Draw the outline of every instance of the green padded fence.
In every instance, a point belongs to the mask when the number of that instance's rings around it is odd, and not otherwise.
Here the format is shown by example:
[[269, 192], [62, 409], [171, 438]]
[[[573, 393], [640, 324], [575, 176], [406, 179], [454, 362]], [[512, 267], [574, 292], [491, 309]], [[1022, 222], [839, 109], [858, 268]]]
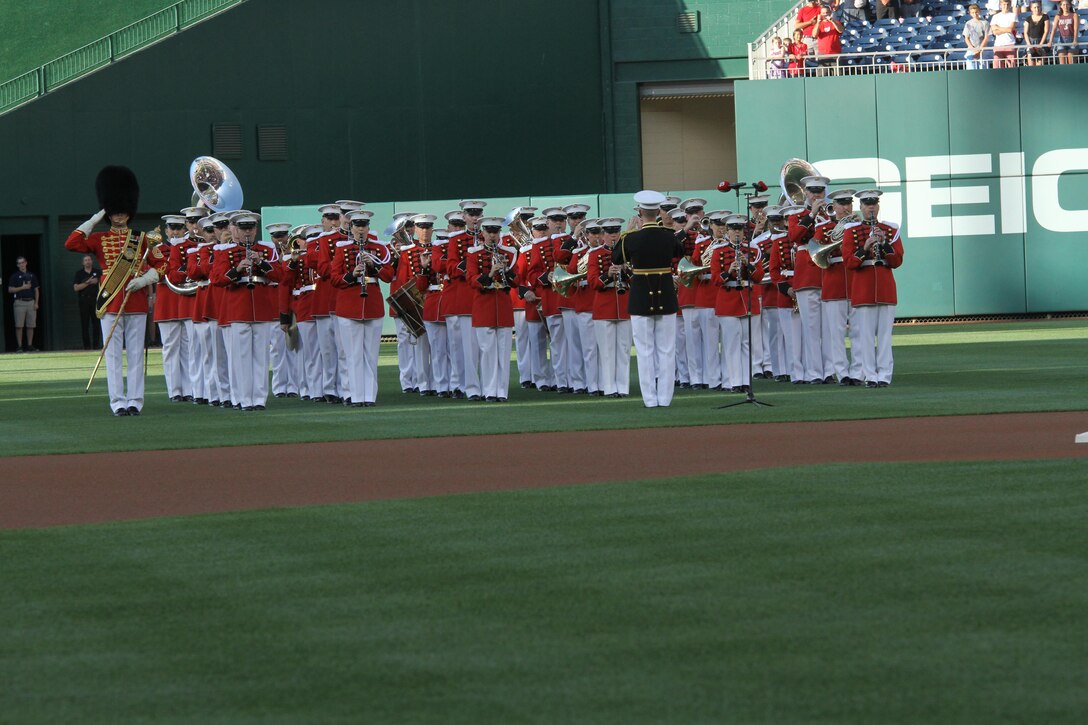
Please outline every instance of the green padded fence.
[[211, 17], [246, 0], [183, 0], [43, 65], [32, 71], [0, 84], [0, 114], [10, 111], [86, 74], [94, 71]]

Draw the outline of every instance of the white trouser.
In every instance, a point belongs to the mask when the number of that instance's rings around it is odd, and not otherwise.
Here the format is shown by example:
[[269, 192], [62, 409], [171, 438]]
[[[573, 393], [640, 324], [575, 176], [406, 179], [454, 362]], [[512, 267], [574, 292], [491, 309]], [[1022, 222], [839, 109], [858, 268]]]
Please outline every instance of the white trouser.
[[801, 327], [801, 334], [803, 349], [802, 356], [804, 367], [804, 377], [806, 381], [823, 380], [825, 376], [823, 363], [822, 340], [822, 330], [821, 291], [817, 288], [797, 290], [797, 298]]
[[854, 357], [860, 360], [860, 374], [862, 380], [891, 383], [893, 370], [892, 334], [896, 305], [877, 304], [854, 307], [851, 322], [851, 344]]
[[781, 331], [780, 318], [776, 308], [766, 308], [761, 315], [763, 326], [763, 338], [765, 351], [765, 372], [768, 368], [773, 375], [787, 374], [784, 362], [785, 358], [784, 341]]
[[688, 365], [685, 324], [681, 318], [676, 325], [676, 340], [674, 349], [678, 351], [675, 360], [675, 365], [677, 373], [676, 383], [690, 383], [691, 381]]
[[398, 316], [394, 318], [396, 337], [399, 377], [400, 386], [402, 391], [415, 387], [417, 377], [415, 347], [412, 343], [413, 337], [404, 321]]
[[[762, 372], [767, 365], [767, 359], [763, 336], [762, 312], [752, 317], [751, 322], [751, 338], [750, 343], [752, 354], [752, 373]], [[745, 321], [745, 331], [748, 329], [747, 321]]]
[[723, 372], [723, 387], [730, 388], [749, 385], [751, 380], [748, 362], [749, 348], [748, 317], [734, 317], [720, 316], [715, 318], [718, 321], [722, 343], [721, 350], [721, 364]]
[[681, 310], [683, 321], [685, 344], [685, 348], [677, 348], [682, 356], [686, 358], [688, 377], [692, 385], [700, 385], [706, 383], [703, 366], [704, 351], [703, 328], [701, 324], [700, 308], [686, 307]]
[[666, 407], [670, 405], [673, 396], [675, 381], [675, 349], [677, 320], [675, 315], [646, 316], [632, 315], [631, 322], [633, 339], [636, 350], [640, 389], [645, 407]]
[[[451, 384], [456, 389], [460, 389], [468, 396], [481, 396], [481, 389], [479, 373], [479, 350], [470, 315], [459, 315], [446, 318], [451, 361], [452, 365]], [[454, 385], [455, 376], [458, 384]]]
[[218, 383], [219, 400], [225, 403], [231, 400], [230, 379], [229, 367], [230, 363], [230, 350], [227, 340], [227, 327], [214, 322], [214, 337], [215, 343], [214, 350], [215, 364]]
[[447, 341], [449, 357], [449, 374], [451, 391], [464, 391], [465, 385], [465, 374], [464, 367], [465, 355], [461, 330], [464, 320], [469, 319], [462, 315], [448, 316], [444, 319], [447, 330]]
[[512, 328], [508, 327], [493, 328], [489, 327], [475, 327], [474, 331], [480, 353], [480, 374], [483, 396], [507, 399], [509, 394], [509, 374], [512, 340]]
[[524, 309], [514, 309], [514, 343], [520, 384], [532, 381], [531, 352], [533, 348], [533, 341], [530, 335]]
[[320, 342], [320, 337], [316, 318], [308, 321], [297, 323], [300, 342], [302, 362], [302, 384], [300, 388], [300, 395], [311, 398], [321, 398], [324, 394], [324, 376], [323, 355]]
[[189, 342], [183, 320], [158, 321], [160, 337], [162, 345], [162, 362], [167, 395], [171, 398], [177, 396], [190, 395], [188, 360], [188, 350]]
[[849, 376], [849, 366], [847, 357], [845, 340], [849, 310], [849, 300], [822, 300], [822, 354], [824, 362], [824, 371], [828, 374], [835, 374], [839, 380]]
[[274, 395], [286, 395], [290, 388], [290, 374], [286, 343], [286, 335], [277, 324], [270, 335], [271, 390]]
[[550, 335], [551, 363], [555, 377], [555, 384], [560, 388], [571, 388], [567, 357], [566, 332], [561, 315], [553, 315], [546, 318]]
[[593, 323], [598, 352], [600, 379], [600, 389], [606, 396], [618, 393], [625, 395], [629, 394], [630, 366], [630, 352], [632, 341], [632, 329], [630, 320], [609, 321], [605, 320], [598, 320]]
[[331, 313], [330, 318], [332, 322], [331, 328], [336, 349], [336, 396], [344, 400], [351, 399], [350, 378], [348, 371], [350, 363], [347, 352], [340, 339], [340, 326], [338, 322], [338, 317]]
[[553, 386], [557, 384], [553, 367], [548, 357], [547, 327], [545, 322], [531, 321], [527, 325], [531, 339], [530, 348], [530, 363], [532, 380], [538, 388], [545, 386]]
[[447, 328], [445, 322], [424, 322], [430, 355], [430, 365], [434, 390], [438, 392], [450, 392], [449, 358]]
[[198, 400], [210, 400], [209, 391], [215, 388], [205, 367], [205, 360], [207, 353], [207, 338], [210, 331], [209, 322], [191, 322], [190, 355], [191, 360], [190, 367], [193, 397]]
[[339, 359], [336, 328], [337, 328], [337, 317], [330, 315], [314, 317], [317, 333], [317, 342], [320, 348], [320, 354], [319, 358], [322, 372], [320, 382], [320, 389], [316, 397], [327, 395], [335, 396], [340, 386], [338, 379], [339, 375]]
[[199, 329], [198, 335], [201, 340], [202, 368], [204, 373], [206, 398], [210, 401], [223, 401], [227, 399], [225, 394], [220, 388], [217, 363], [217, 353], [218, 323], [214, 321], [207, 321], [196, 324]]
[[231, 402], [244, 408], [267, 404], [269, 384], [269, 348], [271, 334], [276, 322], [234, 322], [226, 328], [229, 348]]
[[429, 341], [426, 334], [416, 337], [409, 333], [411, 351], [413, 358], [413, 367], [415, 374], [413, 385], [421, 391], [435, 390], [431, 365], [431, 357]]
[[[300, 395], [303, 388], [303, 364], [304, 358], [302, 350], [301, 338], [294, 350], [288, 349], [286, 351], [288, 378], [288, 385], [287, 394], [293, 394]], [[273, 330], [273, 336], [277, 332]]]
[[[105, 356], [108, 391], [111, 410], [115, 411], [132, 407], [142, 410], [144, 395], [144, 367], [143, 358], [147, 313], [122, 314], [106, 350]], [[108, 312], [101, 320], [103, 340], [107, 338], [117, 316]], [[127, 392], [125, 376], [122, 371], [122, 350], [124, 350], [127, 367]]]
[[352, 403], [367, 402], [375, 403], [378, 390], [378, 365], [380, 346], [380, 339], [383, 322], [381, 318], [362, 321], [338, 317], [339, 339], [350, 362], [348, 369], [349, 380], [347, 388], [352, 392]]
[[570, 386], [574, 389], [583, 389], [587, 388], [586, 381], [585, 359], [577, 315], [574, 309], [561, 309], [562, 323], [566, 347], [567, 376]]
[[196, 393], [198, 386], [203, 386], [201, 360], [199, 353], [194, 323], [192, 319], [182, 320], [188, 344], [183, 347], [182, 354], [186, 361], [188, 376], [187, 386], [183, 395], [189, 395], [194, 398], [199, 397]]
[[697, 321], [699, 326], [703, 352], [701, 364], [703, 383], [713, 387], [721, 385], [723, 373], [721, 365], [721, 354], [719, 350], [720, 336], [718, 320], [712, 308], [695, 308]]
[[795, 313], [791, 308], [776, 308], [779, 321], [779, 328], [783, 339], [784, 355], [784, 374], [788, 374], [792, 381], [804, 381], [804, 370], [802, 358], [801, 339], [801, 326], [799, 314]]
[[598, 348], [594, 328], [592, 312], [581, 312], [576, 314], [574, 324], [579, 337], [584, 367], [585, 383], [584, 387], [591, 393], [600, 390], [599, 379], [599, 371]]

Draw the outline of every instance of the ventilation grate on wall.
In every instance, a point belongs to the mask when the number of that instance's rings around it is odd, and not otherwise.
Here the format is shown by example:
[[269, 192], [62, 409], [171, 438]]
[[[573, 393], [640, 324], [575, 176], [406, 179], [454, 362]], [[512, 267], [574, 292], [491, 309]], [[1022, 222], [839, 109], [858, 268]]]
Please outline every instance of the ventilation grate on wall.
[[698, 33], [700, 29], [700, 15], [699, 11], [680, 12], [677, 16], [678, 31], [682, 33]]
[[243, 158], [242, 128], [240, 124], [212, 124], [212, 155], [216, 158], [223, 160], [237, 160]]
[[260, 161], [288, 161], [287, 130], [285, 125], [259, 125], [257, 129], [258, 157]]

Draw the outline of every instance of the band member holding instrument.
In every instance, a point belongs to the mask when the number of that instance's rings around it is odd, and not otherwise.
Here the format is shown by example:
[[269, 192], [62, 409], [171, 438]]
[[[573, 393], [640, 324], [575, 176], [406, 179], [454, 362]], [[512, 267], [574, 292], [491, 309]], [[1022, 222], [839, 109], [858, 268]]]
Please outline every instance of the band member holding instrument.
[[[676, 385], [683, 389], [692, 387], [693, 383], [689, 363], [686, 328], [683, 318], [683, 310], [678, 308], [678, 318], [676, 327], [677, 335], [675, 348], [677, 352], [676, 359]], [[672, 230], [682, 242], [686, 241], [686, 231], [687, 215], [679, 206], [680, 201], [679, 197], [670, 196], [662, 206], [659, 221], [662, 227]], [[641, 222], [636, 214], [635, 220], [639, 221], [633, 228], [640, 228]], [[674, 279], [679, 279], [674, 274]]]
[[187, 275], [183, 262], [187, 262], [187, 249], [194, 245], [185, 238], [185, 217], [178, 215], [166, 215], [161, 217], [164, 227], [164, 256], [168, 257], [164, 278], [167, 283], [158, 285], [153, 317], [159, 328], [159, 334], [162, 345], [162, 361], [167, 394], [171, 402], [193, 401], [189, 366], [192, 324], [191, 316], [194, 298], [193, 294], [182, 294], [174, 290], [187, 290]]
[[[687, 341], [698, 340], [694, 347], [697, 355], [699, 349], [703, 352], [697, 361], [702, 383], [699, 388], [721, 390], [723, 378], [719, 348], [720, 340], [720, 330], [715, 310], [719, 287], [713, 280], [708, 268], [694, 277], [691, 285], [690, 308], [682, 310], [686, 321], [690, 318], [692, 335], [688, 336]], [[723, 243], [725, 234], [724, 219], [728, 212], [716, 211], [706, 215], [710, 222], [709, 234], [698, 234], [689, 260], [693, 265], [709, 268], [710, 250], [713, 246]]]
[[613, 262], [613, 249], [619, 241], [622, 218], [605, 218], [591, 221], [587, 227], [590, 249], [587, 267], [587, 280], [594, 293], [593, 324], [598, 351], [600, 395], [612, 398], [626, 397], [629, 393], [630, 373], [630, 354], [632, 342], [630, 315], [626, 297], [628, 290], [627, 272], [623, 266]]
[[553, 207], [543, 210], [542, 215], [547, 219], [549, 237], [534, 242], [529, 264], [530, 278], [533, 282], [534, 294], [541, 299], [543, 315], [548, 329], [548, 340], [551, 352], [551, 363], [555, 376], [558, 393], [572, 393], [566, 329], [563, 324], [562, 307], [570, 304], [553, 289], [551, 280], [552, 272], [557, 264], [564, 268], [570, 259], [571, 247], [563, 244], [571, 239], [566, 233], [566, 215], [561, 208]]
[[447, 340], [450, 353], [452, 398], [482, 399], [478, 368], [479, 362], [478, 344], [472, 326], [472, 311], [474, 294], [466, 275], [468, 249], [476, 245], [480, 234], [478, 226], [487, 202], [480, 200], [462, 200], [459, 204], [465, 229], [459, 233], [451, 234], [447, 247], [445, 269], [445, 274], [448, 279], [443, 290], [443, 305], [447, 329]]
[[[378, 387], [378, 363], [382, 322], [385, 315], [385, 305], [378, 282], [390, 282], [393, 278], [392, 249], [369, 232], [370, 212], [357, 211], [350, 214], [352, 240], [338, 240], [331, 270], [331, 279], [338, 289], [336, 311], [340, 340], [347, 354], [349, 379], [347, 389], [351, 391], [351, 407], [373, 407], [376, 403]], [[355, 225], [356, 220], [366, 220], [368, 225]]]
[[822, 176], [807, 176], [799, 180], [805, 194], [805, 209], [801, 213], [789, 216], [789, 237], [795, 256], [791, 284], [795, 297], [800, 321], [803, 375], [803, 379], [810, 384], [821, 384], [834, 381], [825, 376], [823, 365], [822, 340], [822, 313], [820, 305], [821, 271], [812, 261], [807, 247], [816, 227], [827, 220], [824, 210], [828, 203], [825, 193], [830, 180]]
[[[853, 367], [848, 361], [845, 341], [849, 309], [848, 280], [849, 274], [843, 259], [840, 239], [840, 247], [828, 255], [821, 276], [822, 341], [825, 372], [836, 374], [840, 385], [848, 386], [856, 383], [851, 372]], [[820, 246], [832, 244], [834, 233], [844, 234], [844, 227], [853, 213], [854, 189], [843, 189], [828, 195], [832, 201], [831, 219], [816, 229], [813, 238]]]
[[[785, 354], [784, 364], [791, 382], [802, 385], [805, 381], [802, 341], [802, 331], [796, 296], [796, 292], [793, 288], [797, 255], [797, 244], [793, 242], [787, 232], [786, 236], [776, 238], [769, 263], [771, 283], [777, 286], [780, 292], [777, 314], [779, 321], [779, 329], [783, 338]], [[787, 206], [782, 209], [783, 215], [787, 218], [805, 213], [807, 207], [797, 206]]]
[[[597, 395], [599, 391], [597, 346], [593, 329], [592, 312], [595, 293], [589, 286], [587, 279], [591, 233], [584, 219], [586, 205], [571, 205], [563, 210], [574, 210], [574, 215], [581, 217], [573, 234], [576, 244], [571, 251], [571, 258], [566, 267], [566, 272], [582, 276], [571, 289], [568, 297], [574, 308], [568, 313], [564, 311], [564, 327], [567, 331], [571, 381], [575, 394]], [[596, 235], [600, 236], [600, 228], [596, 227]]]
[[182, 209], [181, 214], [185, 217], [187, 243], [184, 247], [184, 257], [178, 261], [177, 269], [184, 267], [185, 273], [180, 283], [192, 287], [192, 294], [182, 301], [181, 308], [188, 318], [187, 326], [189, 346], [185, 353], [188, 357], [189, 383], [194, 403], [198, 403], [198, 397], [206, 399], [204, 395], [198, 396], [198, 391], [203, 393], [205, 384], [202, 367], [202, 348], [196, 337], [195, 325], [199, 283], [189, 273], [196, 260], [196, 247], [204, 241], [200, 225], [201, 220], [210, 212], [207, 208], [198, 206]]
[[892, 331], [897, 301], [897, 293], [893, 270], [902, 264], [904, 251], [899, 228], [895, 223], [879, 220], [881, 190], [870, 189], [857, 192], [855, 196], [859, 199], [863, 221], [850, 224], [845, 228], [842, 249], [843, 257], [850, 272], [849, 290], [851, 307], [850, 332], [852, 353], [860, 360], [860, 374], [867, 388], [890, 386], [893, 372]]
[[673, 265], [684, 255], [683, 245], [672, 232], [661, 227], [656, 218], [665, 196], [658, 192], [647, 190], [637, 193], [634, 198], [642, 224], [640, 229], [627, 233], [618, 243], [618, 253], [614, 253], [614, 264], [629, 264], [633, 273], [628, 296], [628, 310], [631, 316], [632, 330], [638, 362], [639, 383], [644, 405], [649, 408], [666, 407], [671, 404], [675, 383], [676, 326], [678, 305], [673, 277]]
[[220, 399], [217, 369], [215, 359], [216, 337], [212, 292], [213, 288], [210, 283], [209, 274], [212, 251], [217, 242], [213, 216], [205, 216], [198, 222], [200, 237], [196, 245], [187, 250], [186, 275], [197, 284], [193, 312], [193, 344], [194, 368], [198, 371], [197, 383], [194, 387], [194, 403], [220, 406]]
[[757, 247], [750, 246], [746, 236], [748, 220], [745, 215], [733, 214], [723, 218], [726, 229], [726, 239], [711, 246], [711, 275], [719, 290], [715, 310], [720, 327], [722, 355], [723, 388], [735, 392], [746, 392], [751, 383], [751, 370], [749, 366], [749, 344], [747, 317], [760, 313], [760, 296], [751, 286], [764, 277], [764, 263]]
[[484, 400], [491, 402], [504, 402], [508, 399], [510, 378], [509, 369], [512, 345], [513, 307], [509, 291], [518, 285], [516, 271], [517, 248], [499, 243], [504, 219], [497, 217], [483, 217], [479, 222], [481, 232], [480, 243], [468, 249], [466, 276], [475, 292], [473, 303], [472, 324], [480, 352], [480, 376]]
[[[550, 235], [547, 217], [537, 216], [528, 220], [531, 236], [529, 251], [518, 255], [525, 258], [519, 293], [526, 302], [526, 322], [531, 339], [530, 354], [531, 376], [537, 389], [544, 392], [557, 391], [556, 376], [552, 361], [548, 358], [548, 331], [545, 307], [545, 297], [551, 294], [546, 271], [542, 276], [540, 272], [546, 265], [548, 255], [553, 253], [549, 245]], [[537, 245], [546, 245], [539, 250], [535, 249]], [[534, 255], [538, 260], [534, 266]]]
[[[758, 284], [756, 288], [761, 290], [761, 330], [766, 350], [763, 379], [772, 378], [779, 382], [789, 382], [788, 366], [779, 310], [783, 309], [792, 310], [792, 300], [781, 292], [777, 284], [771, 283], [769, 274], [764, 276], [763, 284]], [[765, 212], [766, 222], [765, 231], [754, 238], [751, 243], [757, 247], [765, 261], [772, 258], [775, 245], [782, 242], [788, 235], [782, 206], [767, 206]], [[755, 378], [761, 377], [757, 372], [752, 373]]]
[[274, 244], [256, 240], [261, 215], [241, 210], [230, 215], [232, 242], [218, 246], [211, 276], [212, 283], [224, 289], [219, 324], [226, 330], [231, 400], [233, 407], [244, 411], [265, 410], [269, 389], [269, 352], [272, 333], [278, 322], [278, 285], [282, 278], [282, 270]]
[[[295, 356], [289, 355], [286, 330], [273, 330], [271, 337], [270, 356], [272, 393], [276, 398], [297, 397], [298, 381], [292, 379], [291, 361]], [[290, 299], [290, 289], [293, 285], [288, 283], [288, 276], [282, 264], [290, 258], [291, 253], [288, 243], [290, 225], [286, 223], [272, 223], [265, 227], [280, 259], [283, 279], [276, 289], [278, 310], [281, 306], [285, 292]], [[294, 275], [290, 275], [290, 280], [293, 284]]]
[[337, 289], [332, 281], [331, 267], [337, 243], [347, 239], [339, 230], [341, 214], [340, 207], [334, 204], [327, 204], [320, 207], [322, 232], [314, 239], [308, 240], [306, 260], [315, 281], [315, 296], [313, 311], [321, 354], [323, 399], [330, 403], [342, 403], [345, 396], [346, 380], [341, 380], [339, 373], [340, 348], [338, 335], [339, 329], [336, 321]]
[[[102, 324], [110, 409], [115, 416], [140, 415], [144, 400], [144, 366], [137, 356], [143, 355], [148, 305], [147, 287], [156, 282], [166, 266], [166, 258], [158, 246], [150, 245], [128, 226], [136, 212], [139, 196], [139, 187], [135, 175], [127, 167], [107, 166], [96, 177], [96, 190], [101, 209], [69, 235], [65, 243], [66, 249], [95, 256], [105, 273], [100, 287], [108, 286], [114, 290], [110, 299], [105, 289], [99, 293], [98, 311]], [[105, 232], [93, 232], [94, 226], [107, 217], [111, 228]], [[128, 362], [127, 385], [122, 373], [122, 349]], [[109, 279], [114, 273], [122, 276], [116, 280]]]
[[[396, 273], [390, 290], [399, 289], [411, 281], [425, 296], [428, 286], [422, 286], [424, 279], [423, 258], [431, 256], [436, 214], [416, 214], [409, 220], [416, 233], [411, 242], [402, 247], [395, 267]], [[405, 322], [398, 315], [398, 354], [401, 346], [402, 328], [406, 349], [406, 356], [409, 362], [407, 380], [402, 369], [401, 390], [416, 392], [423, 396], [434, 396], [438, 393], [433, 379], [429, 341], [426, 334], [416, 337]], [[396, 311], [390, 306], [391, 314]]]
[[450, 381], [450, 366], [448, 340], [443, 308], [443, 278], [445, 266], [445, 255], [450, 234], [449, 230], [435, 230], [430, 246], [420, 255], [421, 273], [417, 278], [417, 288], [426, 291], [422, 315], [426, 332], [430, 354], [430, 366], [434, 389], [439, 397], [447, 398], [451, 396]]
[[212, 281], [212, 275], [219, 250], [227, 245], [233, 244], [233, 237], [230, 225], [230, 217], [233, 212], [219, 212], [212, 216], [216, 239], [216, 244], [211, 247], [206, 266], [202, 270], [211, 284], [212, 301], [209, 305], [210, 317], [215, 323], [213, 327], [214, 335], [214, 357], [220, 404], [224, 407], [231, 407], [230, 371], [230, 347], [228, 339], [229, 331], [224, 321], [225, 300], [226, 290]]
[[[759, 293], [761, 300], [761, 313], [753, 319], [752, 340], [752, 357], [753, 379], [773, 378], [768, 355], [768, 343], [763, 334], [765, 325], [762, 312], [763, 307], [762, 302], [769, 279], [769, 274], [765, 274], [762, 283], [754, 283], [754, 293]], [[746, 235], [755, 247], [755, 239], [766, 231], [768, 225], [765, 210], [769, 202], [769, 197], [765, 195], [751, 196], [748, 200], [749, 219]], [[765, 264], [769, 257], [764, 253], [763, 257]]]
[[280, 304], [280, 323], [285, 332], [289, 329], [292, 313], [297, 327], [301, 372], [299, 393], [302, 400], [324, 401], [324, 368], [317, 324], [314, 314], [317, 303], [315, 265], [311, 264], [308, 257], [313, 246], [309, 243], [316, 239], [323, 231], [319, 225], [302, 225], [291, 232], [299, 237], [292, 241], [294, 248], [284, 265], [284, 282], [281, 287], [290, 288], [281, 291]]
[[[520, 287], [510, 289], [514, 312], [514, 341], [520, 387], [524, 389], [536, 387], [532, 375], [532, 344], [526, 319], [526, 303], [521, 294]], [[524, 279], [531, 250], [531, 232], [527, 233], [528, 223], [536, 214], [537, 208], [529, 206], [513, 208], [508, 216], [511, 232], [500, 237], [500, 241], [507, 246], [518, 248], [519, 252], [515, 271], [519, 279]], [[516, 224], [518, 233], [513, 232]]]

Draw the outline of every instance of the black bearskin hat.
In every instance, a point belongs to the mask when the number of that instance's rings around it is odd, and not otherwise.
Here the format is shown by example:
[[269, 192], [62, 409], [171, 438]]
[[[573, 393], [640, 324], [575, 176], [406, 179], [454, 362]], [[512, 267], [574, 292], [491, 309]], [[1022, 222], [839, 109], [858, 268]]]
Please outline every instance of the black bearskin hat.
[[97, 177], [95, 186], [99, 204], [108, 216], [115, 213], [127, 213], [131, 219], [135, 217], [139, 199], [139, 186], [135, 175], [129, 168], [122, 166], [107, 166], [102, 168]]

